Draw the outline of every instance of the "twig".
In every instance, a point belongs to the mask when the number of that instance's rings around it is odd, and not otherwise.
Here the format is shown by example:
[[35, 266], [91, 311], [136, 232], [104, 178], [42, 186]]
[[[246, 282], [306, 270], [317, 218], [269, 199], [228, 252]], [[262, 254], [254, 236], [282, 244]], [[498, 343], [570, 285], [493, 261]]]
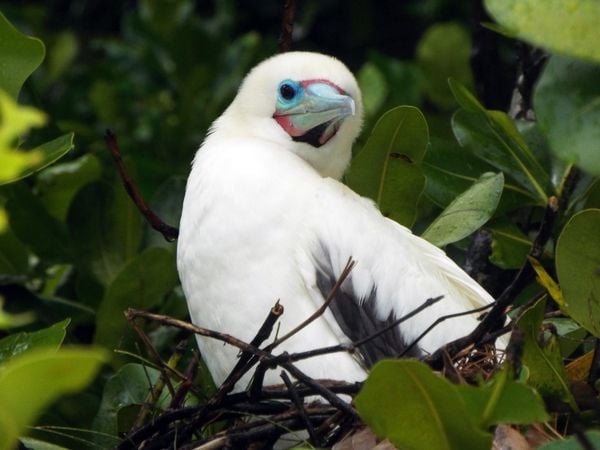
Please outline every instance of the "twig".
[[282, 370], [281, 377], [283, 380], [290, 393], [290, 398], [295, 405], [299, 413], [301, 418], [305, 424], [305, 426], [310, 438], [310, 444], [316, 447], [320, 447], [320, 443], [313, 426], [306, 413], [304, 405], [302, 400], [299, 396], [297, 391], [286, 372]]
[[[481, 341], [485, 334], [495, 327], [502, 323], [506, 308], [510, 305], [518, 293], [522, 291], [533, 277], [534, 272], [528, 260], [520, 269], [511, 283], [498, 298], [491, 310], [475, 329], [468, 335], [451, 342], [436, 351], [424, 360], [434, 368], [440, 367], [443, 361], [442, 352], [445, 351], [452, 357], [468, 346], [473, 345]], [[548, 199], [548, 204], [537, 235], [532, 245], [529, 256], [539, 259], [543, 252], [544, 247], [551, 235], [553, 227], [558, 211], [558, 201], [556, 197], [552, 196]]]
[[295, 13], [296, 11], [296, 0], [284, 0], [283, 12], [280, 35], [278, 44], [280, 53], [289, 52], [292, 48], [293, 34]]
[[129, 174], [123, 161], [116, 137], [111, 130], [106, 130], [104, 138], [107, 146], [109, 149], [116, 164], [124, 186], [131, 199], [148, 222], [156, 231], [160, 232], [167, 241], [172, 242], [176, 240], [179, 233], [178, 229], [167, 224], [157, 215], [151, 209], [143, 198], [137, 186]]
[[[280, 304], [278, 300], [271, 310], [254, 338], [249, 344], [257, 348], [271, 335], [273, 327], [279, 318], [284, 312], [284, 307]], [[231, 385], [232, 388], [235, 384], [258, 360], [251, 361], [255, 354], [248, 352], [243, 352], [239, 359], [239, 360], [225, 380], [222, 385]]]
[[169, 405], [169, 410], [177, 409], [182, 407], [185, 397], [190, 390], [192, 386], [197, 373], [199, 360], [197, 353], [193, 350], [190, 360], [186, 369], [184, 373], [185, 377], [175, 393]]
[[[127, 319], [130, 325], [136, 332], [146, 347], [152, 355], [157, 363], [160, 369], [162, 382], [166, 384], [172, 397], [175, 392], [173, 385], [172, 385], [168, 376], [165, 372], [165, 368], [175, 368], [177, 364], [167, 364], [163, 361], [155, 347], [146, 334], [135, 322], [135, 320], [130, 320], [126, 312], [125, 314]], [[179, 358], [182, 356], [179, 354]]]
[[326, 310], [329, 305], [334, 299], [335, 295], [354, 267], [356, 262], [351, 258], [349, 258], [342, 272], [323, 303], [311, 316], [283, 336], [277, 339], [271, 344], [264, 349], [267, 351], [271, 351], [280, 344], [294, 335], [321, 316]]
[[[458, 313], [451, 314], [439, 317], [426, 329], [414, 340], [404, 350], [398, 357], [402, 357], [406, 355], [411, 349], [433, 329], [438, 325], [446, 320], [467, 315], [473, 314], [484, 311], [494, 306], [493, 302], [492, 304], [487, 305]], [[450, 355], [453, 356], [453, 354]]]
[[141, 317], [156, 321], [163, 324], [172, 326], [199, 335], [216, 339], [231, 345], [245, 352], [249, 352], [261, 356], [265, 356], [269, 354], [237, 338], [228, 334], [218, 332], [197, 326], [190, 323], [167, 316], [148, 312], [131, 308], [128, 308], [125, 313], [128, 320], [130, 320]]
[[315, 380], [304, 373], [291, 363], [285, 363], [280, 365], [298, 380], [315, 390], [317, 394], [321, 396], [333, 406], [355, 418], [359, 418], [357, 412], [346, 402], [340, 398], [334, 393], [320, 384]]

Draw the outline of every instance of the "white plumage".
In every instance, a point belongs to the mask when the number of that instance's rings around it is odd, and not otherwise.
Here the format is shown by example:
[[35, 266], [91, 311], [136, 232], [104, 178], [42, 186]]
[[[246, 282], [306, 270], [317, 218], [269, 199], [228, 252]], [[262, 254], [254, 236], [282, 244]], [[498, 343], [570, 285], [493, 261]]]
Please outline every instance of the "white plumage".
[[[178, 244], [178, 270], [194, 324], [227, 333], [249, 342], [278, 298], [286, 309], [280, 321], [282, 335], [311, 315], [324, 302], [324, 296], [351, 257], [358, 263], [333, 303], [339, 302], [338, 310], [329, 311], [278, 348], [290, 352], [304, 351], [344, 342], [361, 335], [362, 320], [370, 321], [370, 327], [381, 325], [390, 317], [401, 317], [428, 299], [442, 295], [444, 299], [399, 327], [400, 349], [427, 328], [437, 317], [486, 305], [493, 299], [440, 250], [382, 215], [373, 203], [338, 182], [349, 162], [352, 144], [360, 131], [362, 116], [361, 94], [353, 76], [341, 62], [322, 54], [295, 52], [271, 57], [252, 70], [244, 80], [234, 101], [216, 122], [195, 157], [186, 190]], [[362, 380], [367, 376], [364, 361], [343, 352], [298, 362], [299, 368], [316, 378]], [[200, 349], [216, 383], [222, 382], [236, 362], [237, 349], [211, 339], [198, 338]], [[420, 352], [431, 352], [447, 342], [470, 332], [478, 324], [472, 315], [444, 321], [419, 343]], [[277, 371], [267, 373], [266, 383], [281, 383]], [[398, 342], [389, 344], [389, 349], [398, 349]], [[375, 359], [381, 354], [373, 348]]]

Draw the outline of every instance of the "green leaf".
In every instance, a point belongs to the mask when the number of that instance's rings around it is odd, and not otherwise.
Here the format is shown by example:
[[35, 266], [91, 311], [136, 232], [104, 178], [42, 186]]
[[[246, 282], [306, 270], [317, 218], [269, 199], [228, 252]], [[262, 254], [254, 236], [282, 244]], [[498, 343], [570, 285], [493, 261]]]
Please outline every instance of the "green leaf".
[[[4, 231], [0, 230], [0, 274], [3, 276], [11, 275], [16, 277], [25, 276], [29, 268], [29, 257], [30, 255], [26, 247], [21, 243], [10, 229], [5, 228]], [[6, 215], [6, 211], [4, 208], [0, 208], [0, 209]], [[6, 216], [6, 223], [8, 227], [8, 216]]]
[[56, 350], [60, 347], [66, 334], [66, 329], [70, 322], [70, 319], [66, 319], [47, 328], [32, 332], [24, 332], [12, 334], [0, 340], [0, 364], [24, 352], [46, 347]]
[[8, 182], [12, 182], [26, 177], [45, 168], [67, 154], [74, 146], [73, 140], [74, 138], [74, 133], [68, 133], [43, 144], [28, 152], [34, 152], [40, 155], [39, 159], [35, 164], [25, 168], [19, 175]]
[[458, 80], [463, 84], [472, 87], [474, 83], [470, 65], [471, 41], [469, 33], [459, 23], [437, 23], [426, 30], [417, 47], [416, 52], [417, 63], [423, 74], [423, 90], [433, 103], [443, 109], [449, 109], [454, 106], [454, 99], [447, 83], [448, 78], [452, 77]]
[[479, 158], [487, 162], [511, 177], [534, 195], [540, 205], [546, 205], [548, 195], [553, 193], [554, 189], [548, 174], [539, 162], [510, 118], [504, 113], [500, 111], [489, 111], [484, 108], [467, 89], [454, 80], [449, 80], [450, 86], [457, 100], [463, 109], [456, 112], [452, 119], [452, 127], [456, 138], [460, 145], [468, 148]]
[[16, 146], [17, 139], [24, 133], [33, 127], [40, 127], [46, 123], [46, 116], [42, 112], [30, 107], [23, 107], [18, 105], [4, 91], [0, 90], [0, 158], [2, 162], [0, 165], [0, 185], [18, 179], [21, 173], [28, 168], [37, 166], [43, 159], [43, 155], [38, 151], [20, 151]]
[[465, 403], [470, 416], [480, 418], [480, 427], [486, 429], [493, 425], [507, 423], [524, 425], [547, 421], [550, 417], [546, 411], [543, 400], [535, 390], [525, 384], [509, 379], [509, 367], [505, 367], [496, 374], [491, 382], [481, 388], [469, 385], [460, 385], [454, 386]]
[[163, 297], [176, 286], [178, 280], [173, 253], [163, 248], [152, 247], [147, 249], [127, 264], [109, 286], [106, 292], [98, 311], [96, 332], [94, 342], [109, 348], [116, 348], [122, 337], [129, 329], [123, 313], [128, 308], [148, 309], [160, 303]]
[[77, 349], [73, 348], [55, 351], [46, 349], [40, 349], [28, 352], [12, 359], [2, 366], [0, 373], [0, 428], [0, 449], [12, 448], [18, 437], [35, 419], [41, 412], [60, 396], [79, 391], [91, 382], [98, 370], [101, 364], [107, 360], [107, 354], [101, 349]]
[[[422, 167], [427, 179], [425, 193], [434, 203], [443, 208], [447, 207], [455, 198], [470, 187], [483, 173], [496, 170], [493, 166], [478, 158], [471, 152], [459, 146], [454, 139], [452, 141], [437, 139], [432, 136], [431, 145], [425, 156]], [[505, 182], [503, 191], [495, 215], [502, 215], [517, 208], [537, 204], [537, 199], [531, 194], [522, 188], [509, 177]]]
[[575, 214], [565, 226], [558, 240], [556, 251], [556, 268], [559, 281], [565, 302], [564, 309], [575, 320], [596, 336], [600, 338], [600, 241], [599, 237], [600, 223], [600, 209], [588, 209]]
[[558, 398], [569, 403], [574, 410], [578, 410], [569, 388], [561, 354], [556, 337], [551, 334], [547, 341], [540, 343], [539, 338], [544, 315], [546, 301], [542, 300], [525, 310], [517, 321], [517, 325], [523, 332], [524, 338], [522, 362], [529, 370], [529, 375], [526, 382], [537, 389], [543, 395]]
[[42, 172], [37, 176], [36, 183], [38, 195], [42, 203], [50, 214], [61, 221], [65, 221], [70, 204], [77, 193], [82, 187], [98, 179], [101, 174], [101, 166], [97, 157], [92, 154], [85, 154], [79, 158], [65, 163], [53, 165]]
[[501, 218], [488, 223], [485, 228], [491, 232], [493, 236], [492, 245], [492, 253], [489, 258], [492, 263], [503, 269], [516, 269], [522, 267], [531, 248], [531, 240], [514, 224], [507, 219]]
[[10, 24], [4, 15], [0, 11], [0, 59], [2, 63], [0, 66], [0, 90], [4, 90], [14, 99], [16, 99], [24, 82], [43, 61], [45, 52], [44, 44], [38, 39], [27, 36], [20, 32]]
[[382, 105], [388, 93], [388, 84], [383, 74], [375, 64], [371, 62], [366, 62], [361, 68], [357, 75], [357, 79], [362, 92], [363, 92], [363, 105], [366, 116], [371, 116], [377, 112]]
[[79, 266], [83, 269], [93, 274], [95, 278], [105, 286], [111, 283], [126, 263], [134, 257], [138, 252], [142, 237], [142, 220], [141, 215], [126, 193], [118, 179], [112, 185], [102, 182], [92, 183], [82, 188], [76, 195], [71, 204], [67, 218], [67, 222]]
[[65, 447], [60, 446], [29, 437], [20, 437], [19, 440], [25, 447], [28, 450], [70, 450]]
[[355, 403], [360, 415], [378, 436], [388, 438], [396, 447], [418, 450], [442, 449], [471, 450], [483, 449], [488, 450], [491, 446], [491, 435], [478, 428], [467, 411], [465, 404], [453, 385], [443, 378], [434, 374], [424, 363], [408, 360], [388, 360], [377, 363], [371, 371], [362, 389], [355, 399]]
[[[541, 445], [537, 450], [583, 450], [583, 448], [579, 442], [578, 438], [575, 436], [571, 436], [563, 440], [556, 440], [552, 442]], [[587, 437], [595, 448], [600, 448], [600, 431], [593, 430], [585, 431], [586, 438]]]
[[385, 113], [376, 124], [365, 145], [352, 162], [350, 169], [346, 176], [346, 182], [355, 191], [374, 200], [383, 214], [410, 228], [416, 217], [417, 205], [424, 188], [425, 180], [420, 165], [428, 145], [428, 133], [427, 124], [421, 112], [416, 108], [408, 106], [400, 106]]
[[100, 433], [94, 437], [94, 442], [104, 448], [113, 448], [118, 442], [118, 416], [121, 409], [133, 405], [140, 405], [144, 403], [152, 386], [156, 383], [160, 376], [160, 372], [155, 369], [137, 364], [126, 364], [110, 377], [104, 386], [102, 398], [98, 412], [92, 424], [94, 430]]
[[550, 323], [557, 331], [560, 351], [563, 358], [568, 358], [580, 346], [587, 335], [587, 331], [575, 321], [569, 318], [550, 318], [544, 320], [544, 323]]
[[566, 54], [585, 59], [600, 62], [600, 50], [597, 44], [600, 40], [600, 4], [595, 0], [486, 0], [485, 5], [492, 17], [499, 23], [513, 34], [535, 46], [543, 47], [553, 52]]
[[70, 262], [72, 255], [72, 247], [64, 225], [51, 216], [46, 210], [39, 200], [24, 183], [20, 182], [5, 186], [2, 191], [9, 197], [5, 207], [9, 215], [9, 220], [11, 228], [20, 241], [27, 245], [36, 255], [50, 262]]
[[548, 63], [536, 86], [534, 97], [535, 112], [541, 128], [548, 137], [550, 148], [557, 157], [575, 164], [591, 174], [600, 175], [600, 112], [600, 65], [587, 63], [563, 57], [553, 56]]
[[488, 173], [484, 174], [467, 190], [458, 197], [435, 219], [423, 233], [421, 237], [439, 247], [458, 241], [470, 235], [488, 221], [496, 209], [503, 189], [504, 179], [502, 172], [496, 174]]
[[61, 31], [56, 37], [53, 43], [50, 47], [48, 55], [48, 82], [54, 82], [59, 78], [72, 63], [77, 54], [78, 48], [78, 42], [75, 34], [70, 31]]

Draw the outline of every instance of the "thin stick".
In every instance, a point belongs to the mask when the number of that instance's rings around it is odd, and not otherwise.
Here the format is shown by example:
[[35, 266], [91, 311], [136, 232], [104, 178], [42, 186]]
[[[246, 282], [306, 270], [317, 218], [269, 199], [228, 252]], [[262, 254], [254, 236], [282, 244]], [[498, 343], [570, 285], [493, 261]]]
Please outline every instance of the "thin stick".
[[288, 375], [285, 371], [281, 371], [281, 376], [290, 394], [290, 398], [295, 405], [304, 423], [310, 438], [310, 444], [316, 447], [320, 447], [320, 443], [313, 426], [311, 422], [306, 413], [303, 401], [299, 396], [295, 387], [291, 381]]
[[277, 339], [271, 344], [264, 349], [267, 351], [272, 351], [277, 346], [297, 333], [321, 316], [326, 310], [329, 305], [334, 299], [335, 295], [354, 267], [356, 262], [351, 258], [349, 258], [342, 272], [335, 283], [324, 302], [313, 314], [285, 335]]
[[116, 137], [111, 130], [106, 130], [104, 138], [107, 145], [117, 166], [123, 184], [128, 194], [138, 209], [146, 219], [153, 229], [161, 233], [167, 241], [172, 242], [176, 240], [179, 233], [178, 229], [167, 224], [151, 209], [143, 198], [137, 186], [129, 174], [123, 161]]

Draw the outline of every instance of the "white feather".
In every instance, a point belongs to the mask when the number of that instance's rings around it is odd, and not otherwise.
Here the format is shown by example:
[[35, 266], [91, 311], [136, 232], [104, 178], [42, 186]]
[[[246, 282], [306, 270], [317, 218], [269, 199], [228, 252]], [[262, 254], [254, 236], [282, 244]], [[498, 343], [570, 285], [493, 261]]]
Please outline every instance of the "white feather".
[[[326, 250], [336, 273], [340, 274], [349, 256], [358, 262], [343, 288], [359, 298], [366, 298], [376, 287], [377, 297], [376, 312], [383, 320], [393, 313], [398, 317], [407, 313], [429, 298], [444, 295], [443, 300], [401, 326], [402, 333], [410, 342], [438, 317], [488, 304], [493, 299], [439, 249], [412, 234], [409, 230], [383, 217], [371, 201], [361, 197], [331, 177], [340, 178], [348, 163], [352, 144], [359, 132], [362, 118], [362, 104], [356, 80], [341, 62], [327, 56], [309, 53], [287, 53], [263, 62], [247, 76], [234, 102], [215, 123], [210, 135], [197, 153], [188, 182], [178, 240], [178, 268], [193, 322], [201, 326], [231, 334], [245, 341], [252, 339], [275, 301], [279, 299], [286, 309], [280, 321], [281, 333], [285, 333], [311, 315], [323, 303], [323, 296], [317, 286], [315, 265]], [[353, 96], [357, 106], [356, 116], [348, 118], [331, 141], [317, 149], [307, 144], [294, 142], [272, 118], [277, 84], [284, 79], [328, 79]], [[314, 322], [281, 346], [280, 351], [298, 352], [336, 344], [347, 339], [329, 310], [322, 318]], [[365, 371], [351, 355], [339, 353], [301, 361], [299, 367], [313, 377], [344, 379], [349, 381], [365, 379]], [[221, 383], [235, 364], [238, 350], [211, 339], [199, 338], [200, 349], [216, 382]], [[431, 352], [450, 340], [465, 335], [477, 325], [474, 316], [445, 321], [425, 337], [420, 346], [424, 352]], [[267, 383], [280, 383], [276, 372], [267, 375]]]

